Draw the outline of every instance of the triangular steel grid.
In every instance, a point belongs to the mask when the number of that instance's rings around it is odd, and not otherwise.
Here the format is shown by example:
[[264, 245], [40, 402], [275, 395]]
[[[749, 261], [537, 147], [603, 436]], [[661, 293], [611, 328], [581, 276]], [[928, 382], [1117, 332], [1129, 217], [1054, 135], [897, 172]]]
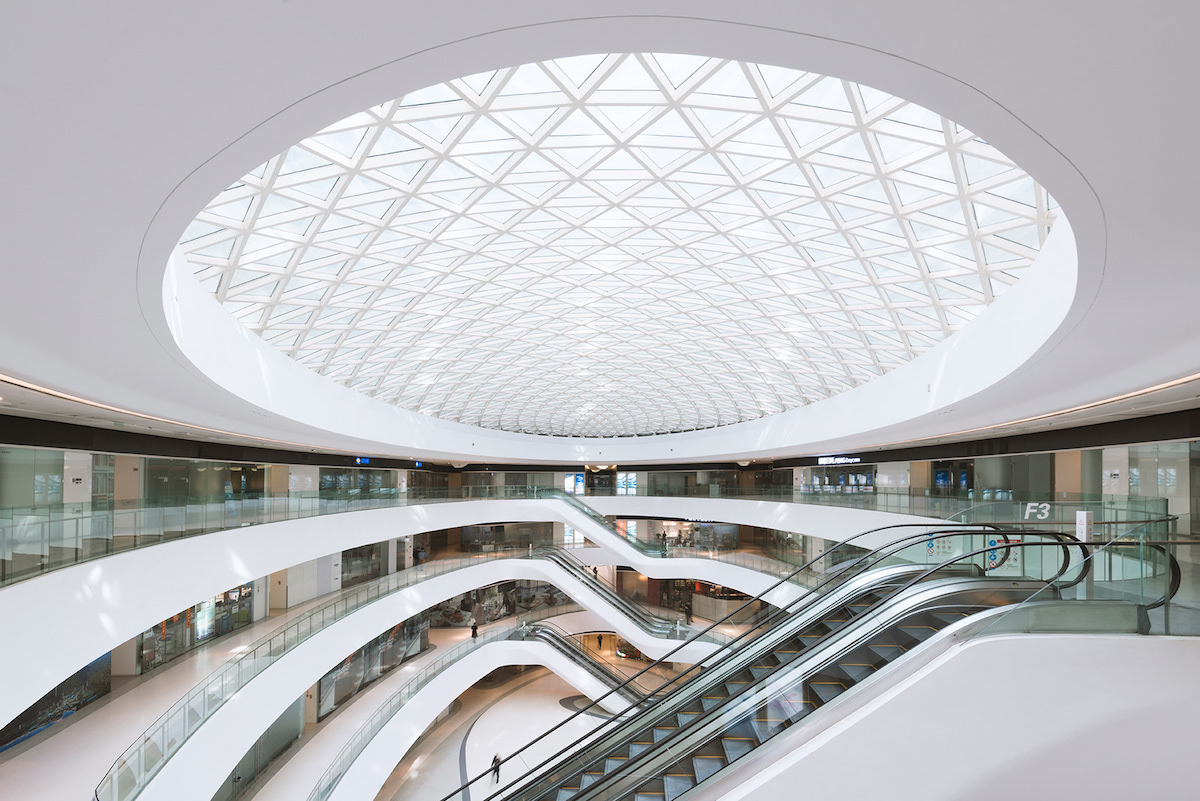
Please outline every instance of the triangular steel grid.
[[566, 436], [628, 436], [692, 430], [756, 419], [835, 395], [905, 363], [960, 329], [1016, 281], [1043, 243], [1058, 209], [1044, 190], [997, 150], [960, 126], [917, 105], [846, 80], [742, 62], [658, 54], [621, 54], [558, 59], [450, 81], [350, 116], [266, 162], [215, 198], [187, 229], [180, 246], [201, 284], [249, 329], [305, 366], [357, 391], [416, 412], [487, 428]]

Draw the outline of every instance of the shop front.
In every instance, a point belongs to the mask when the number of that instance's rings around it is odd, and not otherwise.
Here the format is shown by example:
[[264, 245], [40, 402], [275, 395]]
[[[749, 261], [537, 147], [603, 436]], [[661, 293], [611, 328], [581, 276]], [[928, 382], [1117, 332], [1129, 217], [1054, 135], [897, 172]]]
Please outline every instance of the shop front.
[[249, 583], [231, 589], [186, 609], [161, 622], [139, 635], [137, 651], [137, 673], [144, 673], [161, 666], [187, 653], [205, 642], [230, 633], [251, 623], [253, 614], [253, 584]]

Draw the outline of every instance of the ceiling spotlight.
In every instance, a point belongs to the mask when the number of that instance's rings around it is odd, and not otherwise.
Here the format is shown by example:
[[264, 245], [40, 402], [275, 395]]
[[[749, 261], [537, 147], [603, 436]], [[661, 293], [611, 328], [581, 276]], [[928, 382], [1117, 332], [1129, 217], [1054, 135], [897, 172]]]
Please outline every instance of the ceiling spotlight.
[[752, 461], [748, 460], [739, 460], [735, 463], [740, 466], [745, 467], [750, 465]]

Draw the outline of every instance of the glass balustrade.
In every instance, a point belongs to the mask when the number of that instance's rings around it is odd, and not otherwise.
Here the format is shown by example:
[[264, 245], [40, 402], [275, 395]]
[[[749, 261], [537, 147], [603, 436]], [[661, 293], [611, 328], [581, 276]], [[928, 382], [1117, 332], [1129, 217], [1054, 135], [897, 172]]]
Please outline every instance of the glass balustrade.
[[[259, 524], [363, 510], [466, 500], [554, 498], [567, 502], [599, 524], [620, 535], [645, 555], [671, 555], [665, 542], [649, 542], [619, 533], [610, 521], [584, 501], [557, 488], [500, 486], [448, 489], [386, 489], [349, 493], [299, 492], [273, 496], [213, 496], [155, 500], [154, 505], [96, 510], [86, 503], [0, 508], [0, 587], [70, 565], [133, 549], [178, 539]], [[704, 493], [680, 489], [681, 497], [703, 497], [840, 506], [940, 518], [961, 515], [963, 522], [998, 522], [1002, 516], [1036, 525], [1073, 518], [1074, 511], [1095, 510], [1097, 522], [1116, 519], [1139, 522], [1165, 517], [1166, 500], [1131, 496], [1055, 496], [1029, 511], [1034, 501], [978, 504], [968, 495], [929, 495], [927, 490], [852, 492], [809, 491], [803, 488], [749, 488], [704, 486]], [[693, 549], [678, 556], [699, 557], [708, 549]], [[1039, 518], [1047, 504], [1051, 512]], [[647, 494], [633, 489], [628, 495]]]

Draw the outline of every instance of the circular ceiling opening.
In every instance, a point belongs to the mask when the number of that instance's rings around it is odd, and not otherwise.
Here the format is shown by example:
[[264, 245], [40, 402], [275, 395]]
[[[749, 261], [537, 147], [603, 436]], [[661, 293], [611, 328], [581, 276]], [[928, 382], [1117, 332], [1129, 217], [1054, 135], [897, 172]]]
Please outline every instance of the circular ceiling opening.
[[253, 332], [296, 361], [361, 393], [418, 413], [487, 428], [562, 436], [630, 436], [692, 430], [756, 419], [831, 397], [909, 361], [959, 330], [1004, 292], [1031, 265], [1058, 212], [1045, 190], [992, 146], [954, 122], [905, 100], [849, 81], [784, 68], [686, 55], [608, 54], [558, 59], [472, 75], [405, 95], [336, 123], [269, 160], [221, 193], [192, 222], [178, 246], [203, 287]]

